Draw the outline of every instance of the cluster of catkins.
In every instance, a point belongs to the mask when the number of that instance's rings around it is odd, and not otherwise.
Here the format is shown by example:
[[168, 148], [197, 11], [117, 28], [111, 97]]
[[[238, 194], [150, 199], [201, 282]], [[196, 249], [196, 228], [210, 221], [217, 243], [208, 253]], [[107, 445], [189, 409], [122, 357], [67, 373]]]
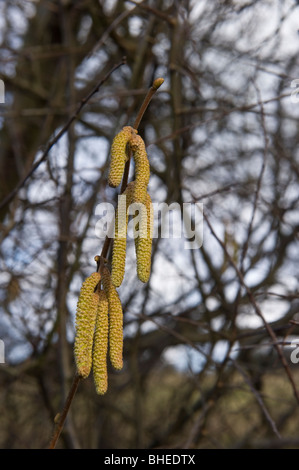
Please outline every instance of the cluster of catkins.
[[[128, 184], [127, 188], [120, 197], [120, 202], [117, 208], [115, 220], [115, 230], [113, 246], [112, 263], [112, 268], [111, 275], [113, 284], [117, 287], [121, 285], [124, 275], [125, 269], [127, 226], [130, 207], [132, 215], [136, 209], [139, 213], [139, 220], [134, 234], [138, 277], [144, 283], [148, 281], [150, 275], [151, 265], [152, 234], [153, 226], [153, 212], [151, 199], [147, 191], [150, 175], [150, 167], [144, 142], [140, 135], [138, 135], [136, 130], [129, 126], [125, 126], [119, 134], [114, 139], [111, 149], [111, 161], [108, 182], [110, 186], [117, 187], [121, 182], [125, 165], [131, 151], [135, 164], [135, 180]], [[123, 198], [124, 204], [121, 203]]]
[[109, 186], [116, 187], [121, 183], [126, 162], [131, 152], [135, 163], [135, 180], [128, 184], [126, 189], [120, 197], [120, 201], [116, 211], [111, 273], [101, 257], [96, 256], [95, 260], [98, 264], [100, 272], [94, 272], [83, 282], [77, 304], [76, 321], [76, 332], [74, 350], [77, 372], [80, 377], [87, 378], [92, 368], [97, 393], [102, 395], [106, 393], [108, 385], [107, 362], [108, 348], [111, 365], [119, 371], [123, 366], [123, 315], [122, 306], [116, 288], [120, 286], [124, 277], [125, 267], [127, 228], [129, 213], [129, 208], [133, 205], [139, 212], [139, 219], [136, 231], [135, 243], [138, 278], [143, 282], [147, 282], [150, 274], [153, 221], [153, 212], [151, 199], [147, 191], [150, 174], [150, 168], [143, 139], [138, 135], [136, 130], [129, 126], [125, 126], [119, 134], [114, 138], [111, 149], [111, 160], [108, 180]]
[[103, 394], [107, 391], [108, 381], [107, 367], [108, 337], [109, 339], [109, 351], [110, 361], [113, 367], [118, 370], [122, 369], [123, 363], [123, 315], [122, 306], [117, 291], [112, 283], [109, 269], [105, 265], [101, 267], [100, 272], [93, 272], [83, 283], [81, 289], [77, 306], [76, 319], [76, 333], [74, 349], [77, 371], [78, 375], [83, 378], [88, 378], [92, 367], [97, 394]]

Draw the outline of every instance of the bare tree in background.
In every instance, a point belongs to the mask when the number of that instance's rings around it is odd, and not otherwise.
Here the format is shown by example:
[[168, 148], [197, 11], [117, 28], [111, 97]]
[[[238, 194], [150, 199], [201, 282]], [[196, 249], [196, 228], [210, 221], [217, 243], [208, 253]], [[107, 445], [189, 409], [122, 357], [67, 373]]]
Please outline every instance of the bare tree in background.
[[[299, 11], [296, 1], [204, 1], [148, 0], [140, 1], [77, 0], [0, 1], [1, 25], [0, 78], [5, 86], [5, 103], [0, 105], [0, 138], [1, 302], [0, 337], [5, 343], [5, 364], [0, 364], [0, 447], [5, 448], [42, 448], [48, 445], [56, 415], [63, 407], [74, 373], [73, 347], [75, 306], [81, 282], [94, 270], [94, 256], [101, 251], [103, 240], [97, 235], [98, 203], [115, 203], [117, 193], [106, 185], [110, 142], [123, 125], [131, 125], [153, 78], [164, 77], [165, 82], [147, 109], [139, 131], [146, 143], [151, 166], [150, 193], [154, 203], [203, 203], [203, 245], [198, 249], [186, 249], [183, 238], [155, 238], [151, 279], [143, 286], [136, 278], [133, 242], [128, 244], [126, 279], [119, 290], [125, 313], [125, 367], [120, 373], [110, 372], [108, 395], [97, 397], [91, 378], [80, 384], [59, 443], [63, 448], [215, 448], [298, 447], [299, 380], [296, 347], [298, 337], [299, 220], [298, 123], [299, 105], [296, 92], [299, 40], [297, 30]], [[100, 84], [98, 91], [85, 105], [85, 98]], [[109, 73], [116, 64], [121, 64], [125, 55], [127, 62]]]

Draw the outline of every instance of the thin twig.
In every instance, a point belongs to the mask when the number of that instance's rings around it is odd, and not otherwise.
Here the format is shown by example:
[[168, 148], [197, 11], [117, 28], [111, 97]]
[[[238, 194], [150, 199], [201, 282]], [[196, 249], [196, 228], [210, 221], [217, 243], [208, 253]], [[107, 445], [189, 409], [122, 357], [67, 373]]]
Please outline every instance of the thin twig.
[[88, 55], [87, 58], [89, 58], [100, 50], [100, 48], [104, 45], [106, 41], [109, 37], [111, 33], [126, 17], [132, 14], [136, 7], [132, 10], [124, 10], [119, 16], [115, 18], [103, 34], [99, 41], [96, 44], [92, 50]]
[[63, 127], [58, 133], [48, 144], [45, 150], [41, 156], [31, 168], [25, 176], [9, 194], [4, 198], [0, 204], [0, 209], [1, 209], [10, 202], [16, 195], [26, 182], [32, 175], [40, 165], [44, 161], [45, 161], [50, 151], [53, 147], [68, 130], [73, 122], [77, 119], [82, 109], [99, 90], [102, 85], [109, 79], [112, 73], [122, 65], [126, 64], [126, 59], [127, 58], [123, 57], [122, 61], [116, 65], [114, 65], [108, 73], [100, 81], [91, 91], [88, 95], [81, 100], [76, 110]]
[[279, 439], [281, 439], [281, 436], [277, 428], [276, 423], [275, 423], [266, 407], [260, 394], [253, 385], [247, 374], [246, 374], [238, 363], [234, 359], [230, 358], [230, 359], [236, 368], [240, 373], [243, 377], [246, 383], [247, 383], [256, 399], [265, 417], [274, 433], [277, 437]]
[[[236, 112], [248, 112], [252, 110], [256, 107], [261, 105], [261, 102], [258, 101], [251, 104], [244, 106], [239, 106], [233, 107], [229, 109], [223, 110], [219, 110], [219, 108], [211, 108], [209, 111], [216, 114], [203, 120], [198, 120], [188, 125], [181, 127], [173, 132], [154, 141], [148, 145], [157, 145], [168, 140], [172, 140], [180, 135], [204, 124], [208, 124], [217, 120], [220, 120], [229, 115]], [[289, 98], [290, 94], [288, 92], [272, 98], [263, 101], [263, 105], [278, 101], [284, 98]], [[178, 110], [176, 114], [181, 114], [192, 113], [196, 111], [193, 107], [191, 110], [187, 110], [183, 113], [182, 111]], [[203, 108], [204, 109], [206, 112], [206, 108]]]
[[244, 263], [248, 249], [249, 245], [250, 238], [252, 233], [253, 225], [257, 209], [260, 194], [262, 185], [262, 181], [265, 171], [266, 166], [266, 162], [268, 154], [269, 138], [268, 138], [265, 120], [265, 115], [264, 108], [261, 96], [260, 91], [254, 83], [256, 89], [261, 110], [261, 121], [264, 139], [264, 148], [262, 164], [259, 176], [257, 181], [256, 192], [255, 190], [253, 205], [251, 219], [248, 226], [247, 237], [242, 250], [240, 258], [240, 266], [242, 273], [244, 269]]
[[68, 395], [62, 412], [60, 416], [59, 417], [59, 421], [56, 428], [53, 436], [49, 446], [49, 449], [54, 449], [56, 446], [58, 440], [62, 431], [66, 418], [72, 402], [77, 390], [81, 378], [79, 375], [75, 374], [70, 390]]

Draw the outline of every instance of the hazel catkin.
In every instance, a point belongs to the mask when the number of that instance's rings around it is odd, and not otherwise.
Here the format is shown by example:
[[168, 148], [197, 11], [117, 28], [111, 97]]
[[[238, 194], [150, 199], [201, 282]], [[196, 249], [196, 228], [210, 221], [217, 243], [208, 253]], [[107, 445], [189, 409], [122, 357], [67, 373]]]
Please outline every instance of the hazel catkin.
[[117, 187], [121, 182], [123, 175], [125, 164], [128, 158], [127, 153], [127, 145], [132, 136], [138, 132], [130, 126], [125, 126], [114, 138], [112, 143], [111, 150], [111, 157], [109, 173], [108, 178], [108, 184], [113, 187]]
[[94, 381], [97, 393], [101, 395], [106, 393], [108, 386], [107, 360], [108, 340], [108, 300], [105, 291], [100, 290], [98, 304], [94, 337], [92, 361]]
[[143, 204], [145, 202], [150, 175], [150, 167], [146, 151], [145, 144], [141, 136], [137, 135], [132, 135], [130, 142], [130, 147], [132, 151], [135, 164], [135, 174], [134, 197], [134, 202]]
[[108, 300], [109, 316], [109, 355], [112, 366], [119, 371], [123, 366], [123, 312], [121, 303], [116, 289], [111, 280], [110, 270], [106, 266], [102, 266], [101, 269], [102, 284]]
[[92, 351], [94, 331], [97, 311], [98, 299], [98, 294], [94, 292], [97, 285], [101, 278], [100, 274], [98, 272], [94, 272], [84, 281], [81, 288], [77, 305], [76, 316], [76, 332], [74, 346], [74, 352], [77, 370], [78, 375], [83, 378], [87, 378], [90, 372], [92, 364]]
[[133, 192], [134, 186], [134, 182], [130, 182], [127, 187], [123, 194], [118, 198], [118, 204], [115, 216], [115, 227], [113, 244], [112, 259], [111, 279], [114, 286], [119, 287], [122, 283], [125, 271], [126, 249], [127, 239], [127, 235], [128, 215], [129, 217], [128, 209], [132, 201]]
[[[153, 208], [151, 198], [148, 192], [146, 196], [145, 208], [147, 210], [141, 211], [141, 220], [138, 226], [139, 232], [138, 236], [135, 239], [135, 244], [137, 267], [137, 274], [139, 279], [144, 283], [148, 282], [151, 270], [151, 256], [152, 248], [153, 226]], [[146, 216], [146, 222], [144, 219]]]

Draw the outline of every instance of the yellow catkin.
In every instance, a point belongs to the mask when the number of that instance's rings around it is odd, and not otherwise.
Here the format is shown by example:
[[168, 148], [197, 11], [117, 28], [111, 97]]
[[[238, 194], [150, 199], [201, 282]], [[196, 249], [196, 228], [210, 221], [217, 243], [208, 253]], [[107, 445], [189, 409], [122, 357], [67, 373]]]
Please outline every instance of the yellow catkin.
[[80, 293], [77, 305], [76, 318], [76, 333], [74, 347], [74, 352], [78, 376], [79, 374], [83, 379], [89, 376], [92, 364], [92, 350], [94, 331], [97, 311], [98, 299], [98, 294], [94, 292], [97, 285], [101, 278], [100, 273], [94, 272], [83, 282]]
[[111, 148], [111, 157], [109, 173], [108, 178], [108, 184], [113, 187], [117, 187], [121, 182], [123, 175], [125, 164], [128, 158], [127, 155], [127, 145], [132, 136], [136, 134], [137, 130], [134, 129], [130, 126], [126, 126], [114, 137]]
[[98, 305], [94, 338], [92, 362], [94, 381], [97, 393], [102, 395], [106, 393], [108, 386], [107, 360], [108, 340], [108, 300], [105, 291], [101, 290], [99, 293], [99, 300]]
[[116, 289], [111, 280], [109, 269], [105, 266], [101, 267], [102, 284], [108, 299], [109, 317], [109, 355], [112, 366], [119, 371], [123, 366], [123, 312], [121, 303]]
[[[151, 199], [147, 192], [145, 208], [146, 206], [146, 211], [141, 211], [141, 222], [138, 227], [140, 232], [135, 240], [136, 257], [137, 265], [137, 274], [139, 279], [144, 283], [148, 282], [150, 276], [151, 268], [151, 254], [152, 248], [153, 226], [153, 207]], [[146, 225], [142, 219], [142, 218], [146, 216]]]
[[134, 185], [132, 181], [127, 187], [123, 194], [119, 196], [118, 205], [116, 212], [115, 219], [115, 228], [113, 244], [112, 260], [111, 279], [114, 286], [119, 287], [122, 283], [125, 271], [126, 250], [127, 238], [127, 229], [129, 212], [128, 209], [132, 201]]
[[145, 202], [150, 175], [150, 167], [143, 139], [138, 135], [132, 135], [130, 142], [130, 147], [133, 153], [133, 157], [135, 162], [135, 175], [134, 198], [134, 202], [143, 204]]

